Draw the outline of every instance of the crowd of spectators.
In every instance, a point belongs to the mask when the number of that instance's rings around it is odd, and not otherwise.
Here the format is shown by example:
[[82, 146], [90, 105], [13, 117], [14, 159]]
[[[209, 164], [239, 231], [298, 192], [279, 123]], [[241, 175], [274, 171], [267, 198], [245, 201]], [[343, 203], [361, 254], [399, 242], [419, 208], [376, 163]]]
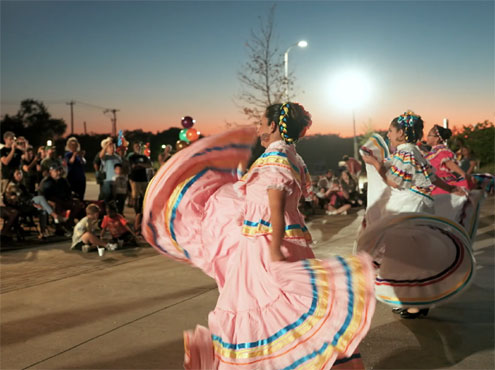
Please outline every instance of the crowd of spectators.
[[[117, 147], [110, 136], [101, 142], [101, 150], [97, 153], [93, 162], [96, 180], [99, 185], [98, 199], [86, 199], [85, 153], [76, 137], [67, 138], [64, 156], [57, 156], [56, 148], [51, 144], [34, 149], [24, 137], [18, 137], [12, 132], [8, 131], [3, 134], [4, 146], [0, 149], [1, 167], [1, 193], [0, 216], [3, 220], [1, 238], [22, 240], [30, 228], [35, 229], [39, 239], [45, 239], [55, 234], [73, 238], [71, 249], [80, 249], [85, 252], [98, 248], [115, 249], [125, 243], [135, 244], [140, 229], [141, 211], [145, 191], [149, 181], [154, 175], [152, 163], [149, 157], [143, 154], [143, 145], [137, 141], [133, 146], [133, 152], [127, 155], [127, 146]], [[131, 227], [123, 215], [126, 205], [135, 210], [135, 223]], [[162, 154], [161, 163], [165, 162], [170, 155], [165, 149]], [[105, 232], [109, 233], [110, 241], [105, 243], [102, 239]], [[97, 235], [97, 230], [101, 230], [100, 239]]]
[[321, 209], [328, 215], [345, 215], [354, 207], [360, 207], [365, 204], [366, 196], [359, 188], [359, 177], [361, 173], [362, 165], [355, 158], [345, 155], [339, 163], [339, 169], [337, 175], [334, 171], [329, 169], [324, 175], [317, 176], [313, 181], [313, 194], [311, 200], [308, 205], [312, 210]]

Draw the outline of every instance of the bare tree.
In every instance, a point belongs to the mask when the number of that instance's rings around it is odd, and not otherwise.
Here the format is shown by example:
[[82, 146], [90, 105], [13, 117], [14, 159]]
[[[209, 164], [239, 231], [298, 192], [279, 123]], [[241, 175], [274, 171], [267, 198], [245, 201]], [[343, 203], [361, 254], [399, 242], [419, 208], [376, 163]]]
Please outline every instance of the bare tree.
[[289, 87], [293, 85], [293, 79], [291, 74], [287, 82], [284, 73], [284, 67], [283, 54], [279, 51], [276, 40], [274, 42], [274, 29], [275, 25], [274, 18], [276, 5], [273, 5], [270, 10], [266, 18], [259, 17], [259, 28], [255, 30], [251, 30], [251, 39], [245, 43], [248, 50], [248, 60], [242, 67], [238, 74], [238, 78], [242, 86], [242, 91], [236, 100], [245, 115], [252, 120], [260, 120], [265, 108], [270, 105], [276, 103], [281, 102], [287, 83], [289, 83]]

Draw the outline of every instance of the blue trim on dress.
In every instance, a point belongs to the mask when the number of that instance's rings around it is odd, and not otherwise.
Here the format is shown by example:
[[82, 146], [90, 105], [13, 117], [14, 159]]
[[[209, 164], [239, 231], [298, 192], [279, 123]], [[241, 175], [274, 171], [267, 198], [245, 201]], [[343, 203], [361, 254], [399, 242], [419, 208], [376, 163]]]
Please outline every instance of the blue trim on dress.
[[288, 158], [287, 154], [283, 152], [266, 152], [261, 155], [260, 158], [265, 158], [271, 156], [280, 156], [288, 159], [288, 161], [292, 168], [299, 174], [299, 168], [291, 162]]
[[314, 314], [318, 301], [318, 294], [317, 287], [315, 281], [316, 280], [315, 275], [309, 264], [308, 260], [303, 260], [303, 265], [310, 275], [310, 279], [312, 287], [313, 296], [311, 305], [309, 311], [301, 315], [299, 319], [283, 328], [271, 336], [265, 339], [252, 342], [242, 343], [237, 344], [224, 342], [221, 338], [222, 337], [212, 334], [212, 340], [218, 342], [222, 347], [236, 350], [248, 348], [253, 348], [271, 343], [278, 338], [299, 326], [310, 316]]
[[[244, 220], [243, 223], [244, 225], [252, 227], [256, 227], [260, 224], [265, 225], [263, 226], [271, 227], [271, 223], [262, 219], [261, 218], [259, 222], [255, 222], [247, 220]], [[300, 229], [303, 231], [308, 231], [307, 227], [300, 224], [290, 224], [292, 225], [287, 225], [284, 230]]]
[[[173, 207], [169, 223], [169, 227], [171, 236], [173, 240], [177, 243], [176, 237], [173, 224], [175, 220], [177, 210], [180, 203], [188, 189], [200, 178], [208, 171], [213, 171], [230, 173], [235, 174], [237, 173], [237, 169], [225, 168], [206, 167], [189, 180], [184, 186], [181, 191]], [[190, 259], [189, 253], [182, 247], [181, 247], [184, 252], [185, 256]]]
[[208, 148], [201, 152], [196, 153], [190, 158], [192, 158], [204, 155], [214, 151], [221, 151], [223, 150], [234, 149], [251, 150], [251, 145], [241, 144], [228, 144], [230, 145], [221, 146], [217, 146]]
[[[345, 271], [347, 279], [347, 287], [349, 296], [349, 300], [347, 309], [348, 313], [346, 318], [343, 324], [339, 330], [335, 335], [331, 345], [335, 347], [337, 344], [340, 337], [344, 334], [348, 327], [353, 315], [354, 301], [354, 296], [352, 288], [352, 280], [351, 271], [348, 265], [342, 257], [336, 256], [339, 261], [342, 265]], [[283, 370], [292, 370], [294, 369], [303, 363], [314, 358], [319, 355], [320, 355], [326, 350], [330, 343], [325, 342], [321, 348], [297, 360], [290, 365], [284, 368]]]

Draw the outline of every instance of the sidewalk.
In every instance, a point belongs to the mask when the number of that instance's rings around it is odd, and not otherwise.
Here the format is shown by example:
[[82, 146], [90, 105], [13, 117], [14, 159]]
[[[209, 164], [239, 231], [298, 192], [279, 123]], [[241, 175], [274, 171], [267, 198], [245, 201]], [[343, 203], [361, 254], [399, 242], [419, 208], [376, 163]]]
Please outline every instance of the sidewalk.
[[[1, 279], [1, 369], [178, 369], [182, 367], [183, 350], [182, 331], [194, 328], [196, 324], [206, 325], [208, 312], [214, 307], [218, 295], [214, 281], [197, 269], [167, 259], [149, 247], [134, 248], [108, 253], [102, 259], [95, 253], [86, 254], [68, 251], [70, 242], [59, 242], [50, 245], [0, 253]], [[379, 303], [368, 335], [359, 347], [367, 369], [494, 369], [494, 258], [495, 220], [493, 197], [484, 202], [474, 251], [478, 262], [476, 278], [469, 290], [457, 300], [431, 311], [426, 320], [403, 320], [392, 314], [389, 307]], [[315, 252], [320, 258], [333, 254], [350, 254], [361, 218], [357, 213], [346, 216], [317, 216], [307, 223], [316, 242]]]

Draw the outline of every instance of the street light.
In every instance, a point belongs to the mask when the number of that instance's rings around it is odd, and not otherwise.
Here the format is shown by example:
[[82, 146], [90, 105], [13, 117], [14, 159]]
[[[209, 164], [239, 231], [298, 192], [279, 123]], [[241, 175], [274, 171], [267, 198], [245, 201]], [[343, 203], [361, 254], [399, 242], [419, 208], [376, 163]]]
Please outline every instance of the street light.
[[365, 75], [357, 71], [346, 71], [336, 75], [333, 84], [333, 97], [336, 103], [346, 108], [350, 108], [352, 110], [352, 114], [354, 142], [354, 158], [358, 159], [358, 149], [355, 119], [355, 111], [356, 107], [364, 102], [368, 98], [370, 90], [370, 85]]
[[289, 97], [289, 90], [288, 69], [288, 55], [290, 50], [295, 46], [297, 46], [303, 48], [307, 47], [308, 43], [304, 40], [302, 40], [297, 43], [292, 45], [288, 48], [284, 54], [284, 58], [285, 76], [286, 87], [285, 92], [285, 100], [288, 101]]

